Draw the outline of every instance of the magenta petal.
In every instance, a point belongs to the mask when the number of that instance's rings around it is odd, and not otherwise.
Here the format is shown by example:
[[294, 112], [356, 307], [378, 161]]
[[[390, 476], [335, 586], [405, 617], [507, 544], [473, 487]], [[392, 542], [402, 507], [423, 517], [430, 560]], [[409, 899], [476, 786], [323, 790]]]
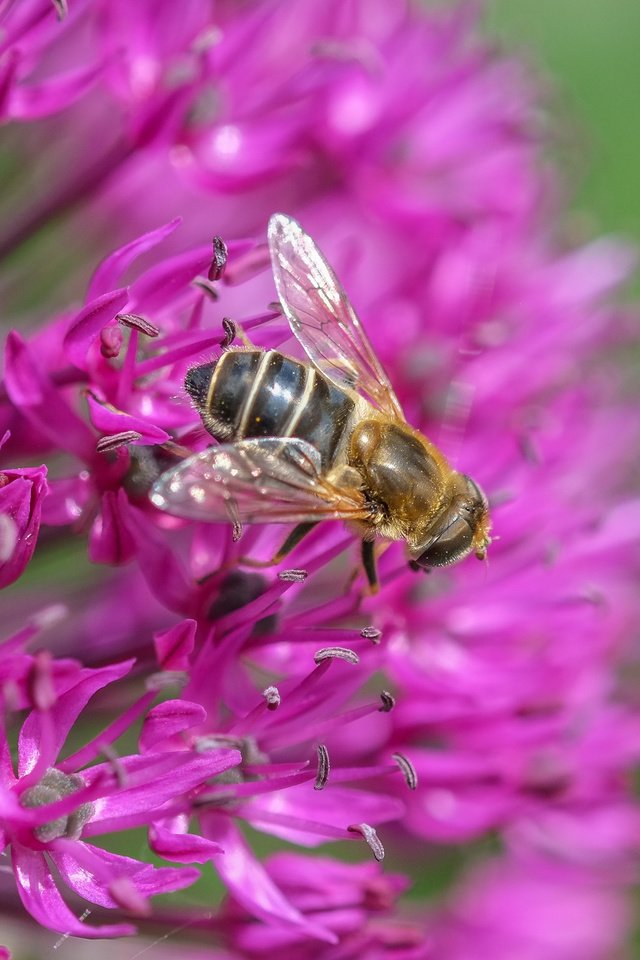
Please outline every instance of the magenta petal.
[[[51, 756], [47, 761], [48, 766], [53, 764], [71, 728], [89, 700], [94, 694], [105, 686], [126, 675], [134, 664], [133, 659], [99, 669], [85, 668], [79, 672], [78, 680], [64, 693], [46, 713], [52, 730]], [[41, 711], [33, 710], [26, 719], [20, 732], [18, 748], [19, 766], [19, 777], [25, 776], [35, 765], [40, 753], [40, 746], [43, 739], [43, 717]]]
[[136, 541], [131, 531], [132, 517], [130, 506], [125, 491], [121, 489], [116, 492], [108, 491], [103, 494], [101, 502], [101, 511], [95, 519], [90, 532], [88, 555], [91, 562], [117, 565], [126, 563], [134, 557], [136, 552]]
[[115, 434], [128, 431], [134, 431], [140, 435], [139, 439], [132, 442], [139, 445], [145, 444], [149, 445], [163, 443], [170, 439], [169, 434], [160, 428], [143, 419], [118, 410], [108, 403], [100, 401], [88, 393], [87, 400], [91, 420], [97, 430], [106, 435]]
[[83, 898], [101, 906], [112, 908], [120, 906], [109, 893], [109, 886], [112, 881], [124, 877], [131, 880], [137, 892], [145, 898], [178, 890], [194, 883], [200, 876], [198, 869], [181, 869], [170, 867], [159, 868], [135, 859], [116, 854], [76, 840], [62, 842], [54, 840], [50, 854], [67, 885]]
[[5, 384], [8, 396], [15, 407], [38, 431], [58, 448], [72, 453], [84, 461], [90, 461], [95, 451], [95, 435], [69, 405], [34, 355], [31, 348], [16, 331], [11, 331], [7, 337], [5, 355]]
[[[263, 829], [286, 840], [311, 847], [326, 842], [326, 837], [281, 822], [275, 823], [269, 819], [269, 814], [276, 814], [279, 819], [289, 815], [295, 819], [300, 818], [331, 827], [346, 829], [350, 824], [364, 822], [373, 825], [402, 818], [405, 808], [405, 804], [394, 798], [347, 787], [331, 786], [321, 791], [316, 791], [311, 783], [303, 783], [278, 792], [257, 797], [246, 811], [248, 821], [258, 829]], [[261, 811], [266, 815], [263, 826], [261, 822]]]
[[61, 933], [87, 938], [126, 936], [134, 934], [136, 928], [129, 924], [104, 925], [92, 927], [83, 923], [72, 913], [63, 900], [55, 884], [42, 852], [31, 850], [15, 843], [12, 848], [12, 863], [20, 897], [26, 910], [43, 926]]
[[163, 669], [168, 670], [188, 671], [190, 667], [190, 656], [194, 649], [197, 621], [190, 619], [186, 619], [167, 630], [154, 634], [154, 641], [158, 663]]
[[203, 834], [220, 843], [224, 851], [224, 856], [215, 858], [214, 865], [233, 897], [253, 915], [273, 925], [274, 921], [300, 929], [309, 936], [331, 943], [337, 942], [335, 936], [328, 930], [307, 920], [282, 893], [270, 878], [264, 867], [255, 857], [238, 829], [230, 819], [213, 814], [202, 817]]
[[179, 291], [183, 291], [196, 276], [207, 272], [211, 259], [211, 246], [205, 246], [167, 259], [157, 266], [151, 268], [132, 284], [130, 292], [132, 308], [148, 313], [162, 307]]
[[43, 84], [17, 86], [10, 97], [7, 112], [9, 117], [14, 120], [32, 120], [49, 116], [66, 108], [88, 91], [101, 72], [101, 67], [92, 66], [69, 72]]
[[140, 750], [146, 753], [156, 744], [166, 740], [183, 731], [204, 723], [207, 715], [205, 709], [199, 704], [183, 700], [172, 700], [162, 702], [150, 710], [145, 718], [139, 740]]
[[32, 557], [39, 532], [43, 500], [47, 493], [46, 466], [36, 468], [0, 472], [0, 514], [8, 518], [11, 523], [11, 543], [7, 544], [7, 550], [0, 553], [0, 589], [13, 582], [20, 576]]
[[149, 830], [149, 842], [152, 850], [158, 855], [168, 860], [183, 863], [205, 863], [213, 857], [224, 853], [224, 849], [216, 842], [191, 833], [177, 834], [155, 823]]
[[[178, 751], [121, 758], [119, 762], [124, 770], [126, 778], [125, 786], [112, 795], [104, 798], [97, 807], [96, 814], [85, 828], [84, 835], [95, 835], [104, 831], [103, 820], [111, 823], [115, 820], [140, 814], [144, 817], [138, 822], [149, 822], [154, 811], [171, 800], [185, 794], [204, 783], [210, 778], [238, 765], [242, 761], [238, 750], [217, 749], [201, 754], [194, 754], [184, 751]], [[98, 764], [83, 771], [83, 777], [87, 782], [106, 773], [110, 773], [110, 764]]]
[[70, 525], [80, 518], [92, 495], [92, 480], [87, 472], [75, 476], [50, 480], [48, 482], [48, 492], [42, 507], [42, 521], [45, 525], [60, 526]]
[[123, 309], [128, 300], [128, 291], [124, 289], [119, 289], [102, 295], [90, 301], [76, 316], [71, 322], [63, 341], [63, 346], [68, 359], [80, 369], [84, 368], [88, 351], [92, 344], [98, 337], [103, 327], [115, 318], [117, 313]]
[[87, 300], [92, 300], [107, 293], [115, 288], [125, 272], [138, 257], [152, 249], [173, 233], [182, 221], [182, 217], [177, 217], [168, 223], [137, 238], [118, 249], [103, 261], [96, 270], [90, 282], [87, 294]]

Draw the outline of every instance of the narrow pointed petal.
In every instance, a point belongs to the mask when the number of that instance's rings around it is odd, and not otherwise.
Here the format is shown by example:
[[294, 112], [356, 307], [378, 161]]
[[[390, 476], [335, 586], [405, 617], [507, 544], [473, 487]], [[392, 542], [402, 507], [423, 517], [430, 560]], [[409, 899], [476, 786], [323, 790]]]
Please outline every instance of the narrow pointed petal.
[[136, 259], [156, 246], [173, 233], [183, 220], [179, 216], [166, 224], [139, 237], [116, 250], [99, 265], [91, 279], [87, 293], [87, 300], [91, 301], [114, 290], [128, 268], [134, 263]]
[[225, 850], [224, 856], [215, 859], [214, 865], [234, 898], [252, 914], [269, 923], [279, 923], [298, 928], [309, 936], [331, 943], [337, 942], [335, 936], [327, 930], [305, 918], [282, 893], [270, 878], [264, 867], [255, 857], [237, 828], [230, 819], [207, 817], [203, 817], [203, 831], [209, 838], [217, 841]]
[[135, 927], [125, 923], [96, 926], [91, 926], [80, 921], [71, 911], [63, 900], [46, 863], [44, 854], [16, 844], [12, 849], [12, 863], [18, 886], [18, 893], [26, 910], [44, 927], [61, 933], [84, 938], [95, 938], [129, 936], [135, 933]]
[[[51, 755], [46, 764], [52, 766], [71, 728], [91, 697], [108, 684], [126, 675], [133, 665], [133, 659], [121, 663], [93, 670], [88, 668], [82, 670], [76, 683], [68, 690], [60, 696], [48, 712], [53, 735], [51, 746]], [[19, 765], [19, 776], [23, 777], [34, 767], [39, 757], [41, 744], [43, 737], [43, 719], [39, 710], [33, 710], [26, 719], [20, 732], [18, 748]]]
[[90, 301], [86, 305], [71, 322], [64, 338], [63, 345], [67, 356], [72, 363], [81, 369], [85, 369], [87, 354], [90, 348], [98, 338], [101, 331], [118, 313], [124, 309], [128, 299], [128, 291], [124, 289], [118, 289], [101, 295]]
[[124, 877], [131, 881], [139, 894], [145, 898], [182, 889], [194, 883], [200, 876], [198, 869], [185, 869], [170, 867], [158, 867], [78, 841], [54, 841], [50, 855], [68, 886], [84, 899], [103, 907], [114, 908], [120, 906], [109, 893], [109, 882]]

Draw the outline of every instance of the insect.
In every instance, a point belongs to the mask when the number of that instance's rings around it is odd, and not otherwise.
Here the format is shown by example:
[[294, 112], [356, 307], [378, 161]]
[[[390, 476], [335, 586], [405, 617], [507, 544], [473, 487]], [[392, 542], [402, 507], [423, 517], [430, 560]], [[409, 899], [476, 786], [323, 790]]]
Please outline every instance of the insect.
[[489, 541], [490, 522], [486, 498], [475, 481], [453, 469], [437, 447], [407, 423], [395, 393], [336, 275], [310, 236], [292, 218], [279, 213], [270, 217], [268, 236], [275, 286], [285, 315], [308, 360], [299, 361], [277, 351], [247, 347], [227, 348], [218, 359], [190, 368], [184, 384], [207, 430], [220, 444], [191, 456], [165, 473], [154, 484], [150, 497], [155, 506], [177, 516], [203, 521], [233, 522], [236, 538], [245, 523], [293, 523], [297, 525], [271, 562], [278, 563], [320, 520], [343, 520], [362, 537], [362, 562], [372, 590], [378, 589], [374, 545], [376, 537], [406, 542], [412, 565], [427, 568], [453, 564], [472, 552], [483, 560]]

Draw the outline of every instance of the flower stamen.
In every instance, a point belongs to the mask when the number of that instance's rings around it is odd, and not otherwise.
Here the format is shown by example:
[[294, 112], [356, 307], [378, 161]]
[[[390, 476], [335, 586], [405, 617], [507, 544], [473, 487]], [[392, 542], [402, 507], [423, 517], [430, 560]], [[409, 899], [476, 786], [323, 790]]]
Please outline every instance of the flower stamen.
[[151, 338], [156, 338], [160, 332], [159, 328], [142, 317], [134, 314], [117, 314], [116, 319], [123, 325], [131, 329], [135, 329], [141, 333]]
[[318, 761], [316, 778], [314, 786], [314, 790], [322, 790], [326, 785], [328, 781], [330, 770], [330, 762], [327, 747], [323, 744], [318, 744], [317, 749]]
[[399, 753], [394, 753], [391, 758], [396, 762], [404, 777], [406, 783], [410, 790], [415, 790], [418, 785], [418, 778], [416, 770], [412, 762], [405, 756]]
[[383, 845], [373, 827], [366, 823], [352, 824], [347, 827], [348, 831], [355, 833], [359, 833], [364, 839], [370, 848], [376, 860], [380, 862], [384, 859], [385, 853]]
[[314, 655], [314, 662], [319, 665], [324, 661], [335, 658], [340, 659], [355, 665], [359, 664], [359, 657], [357, 653], [350, 649], [342, 647], [329, 647], [318, 650]]

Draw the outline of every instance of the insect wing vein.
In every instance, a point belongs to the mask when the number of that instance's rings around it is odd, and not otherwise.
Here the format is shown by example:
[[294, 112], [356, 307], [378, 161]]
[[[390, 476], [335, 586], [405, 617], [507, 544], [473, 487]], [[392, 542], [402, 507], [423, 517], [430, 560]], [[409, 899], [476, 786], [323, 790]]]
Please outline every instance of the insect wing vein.
[[275, 214], [270, 220], [268, 233], [274, 278], [278, 295], [292, 330], [314, 365], [340, 388], [355, 389], [381, 410], [394, 418], [404, 420], [404, 415], [390, 383], [336, 275], [311, 237], [304, 232], [297, 221], [282, 214]]
[[214, 447], [188, 458], [156, 480], [150, 499], [159, 508], [171, 514], [189, 519], [213, 522], [228, 522], [231, 516], [235, 522], [269, 523], [314, 521], [324, 519], [362, 519], [368, 515], [364, 498], [359, 490], [337, 488], [320, 475], [320, 454], [310, 443], [294, 438], [260, 438]]

